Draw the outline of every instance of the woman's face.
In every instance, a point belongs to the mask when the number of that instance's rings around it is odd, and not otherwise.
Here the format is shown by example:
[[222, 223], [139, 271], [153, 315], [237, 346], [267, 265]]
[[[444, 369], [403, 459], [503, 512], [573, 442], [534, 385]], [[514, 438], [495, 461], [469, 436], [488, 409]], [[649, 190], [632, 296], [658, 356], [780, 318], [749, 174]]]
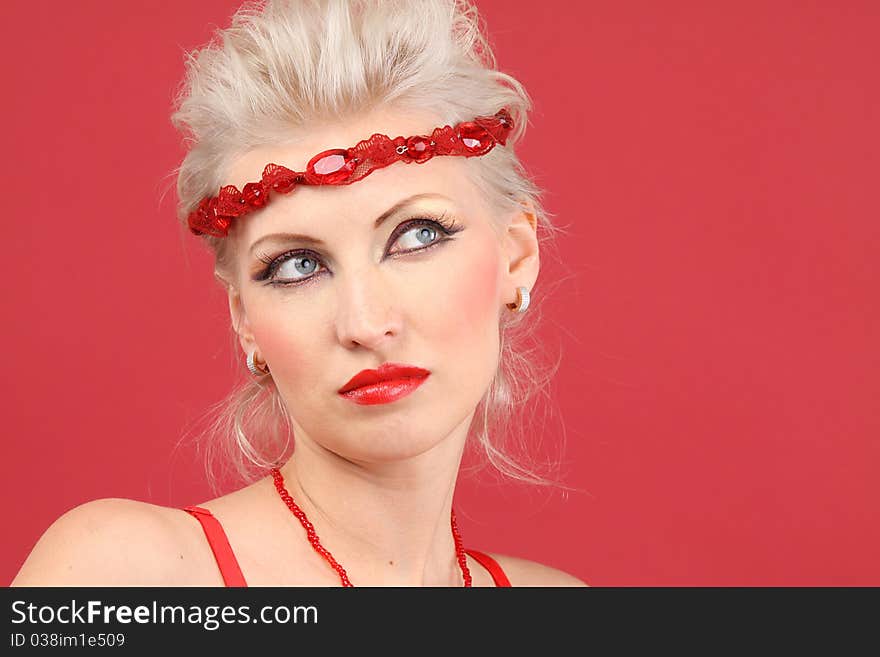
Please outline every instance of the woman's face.
[[[244, 351], [259, 350], [288, 409], [297, 441], [310, 440], [352, 461], [383, 462], [416, 456], [438, 445], [457, 428], [465, 431], [496, 370], [499, 356], [499, 316], [506, 302], [514, 300], [516, 284], [532, 286], [534, 279], [511, 282], [504, 238], [507, 217], [495, 215], [468, 176], [465, 158], [444, 156], [419, 164], [394, 163], [349, 186], [299, 187], [287, 195], [275, 195], [267, 206], [235, 223], [228, 239], [235, 240], [237, 270], [230, 291], [230, 307]], [[258, 178], [269, 161], [301, 171], [312, 156], [329, 148], [351, 146], [378, 131], [389, 136], [427, 134], [438, 124], [432, 116], [376, 113], [348, 123], [317, 128], [294, 145], [265, 147], [248, 152], [228, 169], [228, 182], [239, 187]], [[361, 369], [375, 369], [388, 361], [425, 368], [431, 374], [415, 391], [389, 404], [361, 405], [337, 393]]]

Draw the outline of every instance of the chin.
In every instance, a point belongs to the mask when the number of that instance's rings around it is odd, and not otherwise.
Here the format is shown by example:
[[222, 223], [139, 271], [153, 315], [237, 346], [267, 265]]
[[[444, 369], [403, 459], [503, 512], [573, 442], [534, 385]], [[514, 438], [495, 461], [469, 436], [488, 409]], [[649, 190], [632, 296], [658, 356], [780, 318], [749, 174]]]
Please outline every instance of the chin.
[[334, 433], [335, 436], [344, 436], [343, 440], [334, 441], [334, 445], [322, 445], [347, 460], [364, 463], [387, 464], [414, 458], [433, 449], [450, 437], [454, 423], [450, 423], [448, 427], [435, 417], [428, 422], [422, 421], [422, 428], [410, 423], [403, 427], [379, 426], [363, 432], [352, 431], [354, 425], [348, 424], [346, 430]]

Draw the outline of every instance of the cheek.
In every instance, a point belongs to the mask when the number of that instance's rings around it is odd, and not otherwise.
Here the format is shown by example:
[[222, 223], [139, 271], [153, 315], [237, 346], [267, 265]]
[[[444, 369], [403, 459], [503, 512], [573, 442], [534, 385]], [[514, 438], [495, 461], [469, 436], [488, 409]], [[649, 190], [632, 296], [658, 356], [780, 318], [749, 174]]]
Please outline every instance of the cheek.
[[278, 317], [275, 322], [264, 322], [258, 327], [254, 327], [254, 334], [257, 342], [260, 346], [261, 350], [270, 356], [276, 356], [279, 354], [283, 354], [298, 358], [297, 349], [299, 345], [291, 337], [288, 323], [284, 322], [282, 317]]
[[308, 343], [317, 333], [313, 331], [293, 330], [291, 328], [313, 326], [316, 320], [301, 311], [301, 305], [280, 302], [278, 298], [267, 294], [255, 306], [251, 315], [250, 326], [263, 357], [270, 362], [276, 383], [280, 385], [287, 382], [303, 380], [302, 371], [313, 371], [309, 355], [317, 353], [313, 344]]
[[448, 338], [459, 347], [465, 342], [472, 342], [476, 345], [485, 346], [485, 338], [497, 333], [497, 324], [499, 296], [498, 291], [498, 275], [499, 259], [494, 249], [476, 250], [456, 268], [459, 275], [447, 278], [443, 286], [437, 289], [438, 302], [432, 315], [436, 326], [442, 337]]

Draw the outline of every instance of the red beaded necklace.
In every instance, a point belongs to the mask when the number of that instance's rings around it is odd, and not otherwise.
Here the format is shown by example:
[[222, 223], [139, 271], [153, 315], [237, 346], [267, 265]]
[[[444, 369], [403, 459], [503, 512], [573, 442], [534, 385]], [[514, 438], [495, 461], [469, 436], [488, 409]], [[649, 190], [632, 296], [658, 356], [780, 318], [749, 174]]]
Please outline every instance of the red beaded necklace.
[[[353, 587], [344, 568], [335, 559], [332, 555], [321, 543], [312, 524], [301, 509], [295, 502], [285, 487], [283, 476], [278, 468], [272, 468], [271, 473], [273, 477], [276, 489], [293, 514], [300, 522], [306, 531], [308, 539], [315, 551], [319, 553], [339, 574], [343, 587]], [[465, 587], [472, 587], [472, 578], [466, 561], [466, 557], [453, 509], [451, 513], [451, 527], [458, 563], [462, 572]]]

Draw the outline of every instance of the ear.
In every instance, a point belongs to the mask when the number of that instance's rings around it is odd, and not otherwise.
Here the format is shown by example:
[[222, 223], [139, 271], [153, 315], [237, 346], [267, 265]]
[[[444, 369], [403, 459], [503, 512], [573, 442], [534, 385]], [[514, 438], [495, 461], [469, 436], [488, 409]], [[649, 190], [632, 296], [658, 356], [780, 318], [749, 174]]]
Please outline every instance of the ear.
[[509, 217], [506, 230], [503, 236], [504, 251], [508, 259], [507, 278], [508, 284], [503, 296], [505, 303], [515, 303], [517, 299], [516, 289], [521, 286], [525, 286], [529, 291], [533, 289], [538, 276], [540, 267], [539, 248], [537, 233], [537, 215], [533, 203], [525, 199], [520, 201], [519, 207]]
[[226, 289], [227, 292], [231, 323], [239, 338], [239, 341], [244, 353], [248, 354], [255, 350], [257, 346], [250, 328], [249, 322], [246, 311], [242, 302], [241, 296], [236, 286], [219, 275], [215, 273], [216, 277]]

